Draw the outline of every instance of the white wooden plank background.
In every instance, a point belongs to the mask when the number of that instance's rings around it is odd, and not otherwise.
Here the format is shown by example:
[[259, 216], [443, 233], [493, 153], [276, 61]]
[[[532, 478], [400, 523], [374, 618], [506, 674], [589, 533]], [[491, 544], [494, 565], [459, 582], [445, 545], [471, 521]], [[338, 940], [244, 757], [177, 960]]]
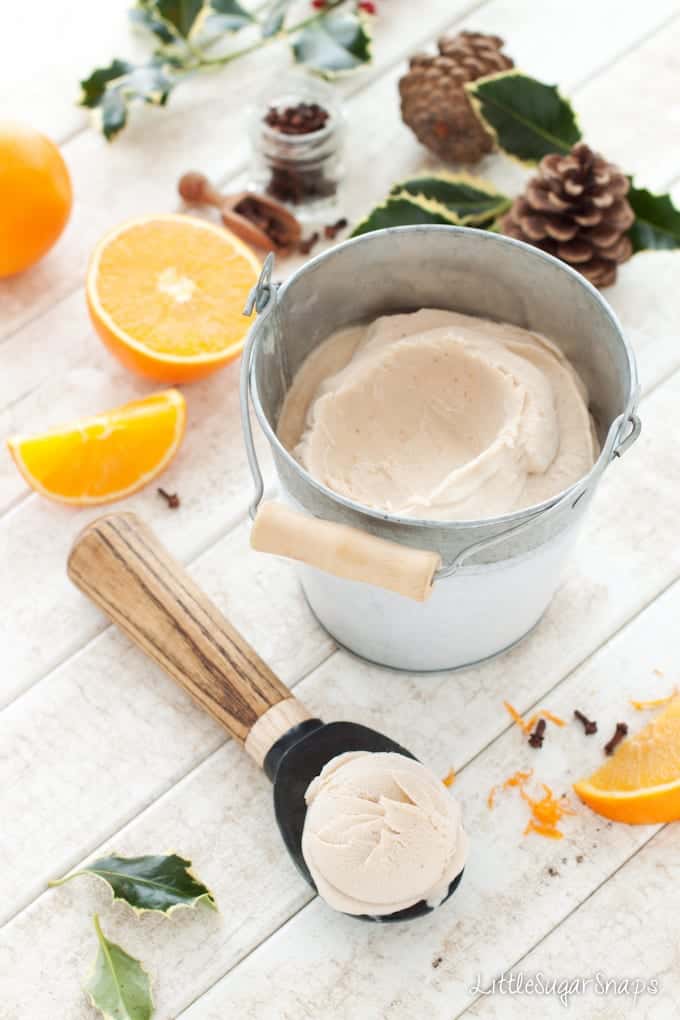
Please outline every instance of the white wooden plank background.
[[[529, 760], [543, 779], [564, 788], [599, 760], [600, 746], [570, 727], [532, 757], [500, 705], [508, 695], [523, 710], [539, 703], [568, 716], [577, 704], [587, 705], [605, 730], [626, 711], [626, 702], [677, 679], [676, 623], [679, 604], [680, 388], [678, 255], [654, 252], [633, 259], [607, 294], [637, 352], [644, 387], [642, 440], [606, 477], [562, 589], [536, 634], [508, 655], [474, 670], [425, 677], [372, 668], [335, 649], [303, 603], [290, 566], [250, 552], [244, 515], [250, 491], [238, 420], [237, 366], [185, 390], [191, 419], [187, 440], [163, 482], [182, 493], [182, 510], [170, 514], [152, 489], [125, 502], [148, 519], [206, 589], [300, 697], [325, 716], [354, 718], [392, 733], [443, 774], [454, 764], [475, 850], [460, 891], [448, 907], [417, 925], [376, 928], [335, 916], [300, 882], [272, 824], [268, 783], [232, 743], [68, 585], [63, 566], [71, 537], [93, 513], [61, 509], [29, 494], [5, 454], [0, 455], [0, 642], [3, 655], [0, 724], [0, 1020], [86, 1020], [94, 1015], [79, 988], [95, 946], [89, 916], [99, 909], [106, 928], [154, 972], [159, 1019], [346, 1017], [557, 1016], [563, 1007], [552, 1000], [477, 997], [471, 990], [477, 970], [487, 979], [506, 967], [568, 976], [601, 971], [660, 977], [661, 995], [639, 1001], [635, 1016], [670, 1017], [679, 991], [673, 914], [677, 912], [677, 829], [611, 827], [580, 807], [562, 843], [521, 838], [521, 807], [508, 796], [490, 814], [484, 800], [491, 784]], [[78, 76], [98, 60], [135, 51], [119, 0], [102, 17], [81, 0], [71, 0], [59, 10], [39, 3], [45, 31], [37, 34], [27, 12], [18, 18], [12, 43], [0, 39], [0, 57], [17, 75], [0, 89], [0, 100], [62, 141], [76, 184], [77, 212], [58, 248], [32, 272], [0, 285], [0, 433], [36, 429], [146, 393], [152, 387], [125, 374], [94, 339], [83, 305], [82, 278], [87, 255], [102, 230], [137, 212], [175, 207], [175, 178], [192, 164], [225, 181], [238, 181], [244, 165], [242, 97], [279, 67], [268, 54], [179, 91], [166, 112], [146, 111], [113, 147], [106, 147], [69, 103]], [[522, 68], [571, 91], [587, 138], [650, 187], [672, 187], [680, 176], [680, 13], [676, 2], [573, 4], [519, 0], [469, 2], [382, 0], [373, 68], [346, 83], [350, 124], [347, 189], [342, 212], [355, 219], [407, 172], [431, 164], [399, 121], [394, 89], [406, 55], [450, 24], [499, 33]], [[48, 892], [45, 883], [98, 851], [112, 847], [132, 854], [174, 848], [190, 856], [219, 899], [221, 915], [203, 910], [135, 921], [123, 905], [109, 908], [106, 890], [85, 880]], [[629, 1017], [630, 1001], [589, 997], [575, 1004], [579, 1017]], [[495, 156], [479, 169], [502, 186], [518, 190], [524, 173]], [[59, 58], [50, 45], [50, 30], [67, 29]], [[639, 924], [641, 906], [662, 920]]]

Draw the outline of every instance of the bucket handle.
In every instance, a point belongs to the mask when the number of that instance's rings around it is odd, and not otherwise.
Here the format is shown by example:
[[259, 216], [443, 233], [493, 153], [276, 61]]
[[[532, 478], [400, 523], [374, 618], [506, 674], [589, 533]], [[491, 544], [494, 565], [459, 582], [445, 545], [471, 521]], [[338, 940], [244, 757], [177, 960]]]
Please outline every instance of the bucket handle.
[[[255, 329], [251, 329], [243, 353], [240, 380], [240, 408], [247, 458], [254, 486], [254, 497], [248, 509], [249, 517], [254, 520], [264, 494], [264, 484], [255, 448], [250, 411], [250, 381], [254, 348], [256, 336]], [[270, 314], [276, 304], [276, 297], [279, 285], [271, 281], [274, 264], [274, 253], [269, 253], [264, 262], [258, 281], [251, 290], [247, 299], [243, 314], [249, 317], [257, 310], [258, 315]]]
[[[248, 513], [255, 523], [251, 533], [251, 544], [255, 548], [309, 563], [338, 576], [348, 577], [395, 591], [420, 601], [427, 599], [436, 581], [453, 575], [472, 557], [522, 533], [537, 522], [555, 516], [570, 503], [572, 508], [587, 495], [588, 485], [575, 493], [573, 487], [552, 503], [498, 534], [477, 541], [465, 547], [448, 563], [443, 564], [439, 555], [430, 551], [414, 549], [370, 535], [352, 527], [300, 514], [280, 504], [264, 503], [259, 514], [264, 494], [264, 483], [255, 448], [250, 412], [251, 373], [257, 332], [252, 329], [244, 349], [240, 381], [240, 406], [247, 458], [254, 485], [254, 494]], [[602, 451], [600, 471], [589, 479], [589, 485], [597, 480], [611, 460], [622, 456], [637, 439], [641, 430], [641, 421], [632, 408], [628, 413], [618, 416], [611, 425]], [[275, 307], [278, 285], [271, 280], [275, 256], [271, 252], [265, 260], [258, 282], [250, 292], [244, 311], [244, 315], [271, 313]], [[308, 531], [301, 543], [300, 521], [304, 521]]]

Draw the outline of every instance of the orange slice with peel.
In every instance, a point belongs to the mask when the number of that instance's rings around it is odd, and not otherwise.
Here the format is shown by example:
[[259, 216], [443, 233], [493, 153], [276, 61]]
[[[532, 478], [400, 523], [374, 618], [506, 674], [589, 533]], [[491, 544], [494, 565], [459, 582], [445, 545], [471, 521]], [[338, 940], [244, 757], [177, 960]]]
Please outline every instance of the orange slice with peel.
[[42, 495], [59, 502], [76, 505], [93, 505], [118, 500], [138, 490], [158, 475], [168, 464], [178, 449], [184, 434], [186, 422], [186, 407], [183, 395], [172, 389], [124, 405], [108, 412], [38, 435], [12, 437], [7, 444], [16, 465], [30, 487]]
[[87, 301], [92, 320], [103, 342], [130, 369], [160, 382], [173, 383], [197, 380], [219, 369], [240, 354], [250, 322], [242, 315], [246, 299], [260, 272], [260, 264], [254, 253], [237, 237], [220, 226], [195, 217], [169, 214], [143, 217], [123, 224], [100, 240], [90, 262], [87, 280]]
[[573, 785], [576, 793], [591, 809], [608, 818], [631, 824], [657, 824], [680, 819], [680, 697], [675, 697], [664, 711], [635, 735], [623, 741], [611, 758], [589, 777]]

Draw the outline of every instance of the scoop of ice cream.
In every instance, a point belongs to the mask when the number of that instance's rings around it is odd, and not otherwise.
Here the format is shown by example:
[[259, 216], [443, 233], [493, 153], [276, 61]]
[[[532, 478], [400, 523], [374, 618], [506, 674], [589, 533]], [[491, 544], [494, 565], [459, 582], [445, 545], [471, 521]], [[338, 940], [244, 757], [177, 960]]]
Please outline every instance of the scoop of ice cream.
[[467, 853], [467, 838], [462, 828], [460, 806], [440, 780], [421, 763], [396, 753], [349, 752], [333, 758], [306, 790], [307, 812], [302, 840], [302, 853], [321, 897], [334, 909], [351, 914], [387, 915], [424, 900], [436, 907], [446, 896], [450, 884], [463, 868]]
[[404, 517], [448, 520], [492, 517], [546, 500], [581, 479], [594, 464], [595, 446], [583, 382], [559, 349], [544, 337], [513, 325], [492, 322], [444, 310], [425, 309], [415, 313], [381, 317], [369, 325], [342, 331], [317, 348], [302, 366], [288, 394], [279, 423], [279, 436], [313, 477], [335, 491], [365, 505]]

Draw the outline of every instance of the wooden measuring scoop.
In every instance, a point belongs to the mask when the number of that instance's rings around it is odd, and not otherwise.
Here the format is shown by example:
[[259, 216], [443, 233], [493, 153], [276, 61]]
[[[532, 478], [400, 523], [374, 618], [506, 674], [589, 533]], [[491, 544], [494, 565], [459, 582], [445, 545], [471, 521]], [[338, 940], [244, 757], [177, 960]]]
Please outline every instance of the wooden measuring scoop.
[[297, 245], [301, 237], [301, 225], [294, 215], [282, 205], [269, 197], [255, 192], [242, 191], [231, 195], [224, 195], [217, 191], [205, 175], [192, 170], [182, 176], [178, 185], [180, 196], [188, 203], [202, 205], [212, 205], [220, 211], [223, 224], [249, 244], [282, 253]]
[[[88, 525], [75, 541], [69, 557], [68, 572], [71, 580], [235, 738], [273, 782], [275, 815], [285, 845], [304, 878], [314, 888], [314, 883], [303, 857], [301, 844], [306, 812], [305, 793], [309, 784], [332, 758], [347, 751], [392, 752], [414, 758], [411, 753], [385, 735], [361, 725], [347, 722], [322, 723], [293, 695], [160, 544], [152, 532], [134, 513], [108, 513]], [[388, 915], [361, 916], [379, 922], [409, 920], [432, 910], [423, 899], [412, 906]], [[463, 871], [450, 883], [446, 899], [457, 889]]]

